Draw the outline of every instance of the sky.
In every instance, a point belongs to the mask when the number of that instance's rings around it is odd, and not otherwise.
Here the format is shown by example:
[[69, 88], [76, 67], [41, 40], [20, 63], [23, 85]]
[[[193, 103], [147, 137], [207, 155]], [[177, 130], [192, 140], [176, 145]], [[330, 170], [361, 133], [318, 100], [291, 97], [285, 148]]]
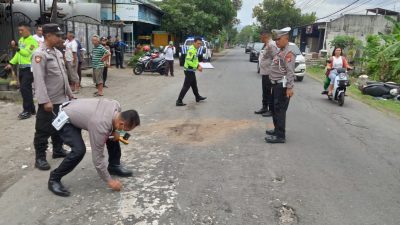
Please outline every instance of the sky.
[[[349, 5], [356, 0], [296, 0], [296, 6], [302, 9], [302, 13], [307, 13], [315, 11], [318, 18], [323, 17], [335, 12]], [[391, 10], [400, 11], [400, 0], [360, 0], [343, 11], [344, 14], [365, 14], [365, 9], [370, 8], [383, 8]], [[241, 22], [239, 28], [249, 25], [257, 21], [252, 18], [252, 9], [257, 5], [263, 1], [261, 0], [243, 0], [243, 5], [241, 9], [238, 13], [238, 17]], [[336, 18], [341, 15], [338, 13], [326, 19], [328, 20]]]

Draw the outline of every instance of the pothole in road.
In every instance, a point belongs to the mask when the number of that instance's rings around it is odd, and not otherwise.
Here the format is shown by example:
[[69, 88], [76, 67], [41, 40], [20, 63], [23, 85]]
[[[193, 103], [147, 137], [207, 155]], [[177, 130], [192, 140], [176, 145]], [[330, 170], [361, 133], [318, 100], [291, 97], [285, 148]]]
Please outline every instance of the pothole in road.
[[280, 207], [278, 211], [278, 219], [279, 225], [294, 225], [298, 223], [298, 219], [295, 213], [295, 210], [289, 206], [285, 205], [284, 205]]
[[166, 120], [151, 124], [142, 128], [144, 132], [148, 131], [153, 133], [155, 132], [160, 135], [165, 136], [171, 141], [177, 143], [188, 143], [194, 145], [204, 145], [223, 140], [232, 135], [236, 132], [247, 129], [254, 125], [255, 121], [245, 120], [237, 120], [215, 119], [195, 119], [191, 120]]

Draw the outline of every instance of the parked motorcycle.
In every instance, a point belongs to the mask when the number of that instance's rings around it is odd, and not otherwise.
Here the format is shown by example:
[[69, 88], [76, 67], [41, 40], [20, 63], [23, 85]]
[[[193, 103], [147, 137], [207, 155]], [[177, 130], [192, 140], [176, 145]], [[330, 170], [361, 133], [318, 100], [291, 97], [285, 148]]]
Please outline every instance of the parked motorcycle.
[[331, 100], [335, 101], [340, 105], [338, 106], [343, 106], [345, 98], [347, 86], [350, 86], [349, 77], [346, 70], [347, 69], [341, 68], [338, 69], [332, 69], [337, 72], [335, 73], [337, 74], [335, 78], [333, 91], [332, 93], [332, 97], [331, 95], [327, 95], [329, 100]]
[[143, 73], [144, 72], [153, 72], [151, 73], [157, 72], [161, 75], [165, 74], [166, 70], [166, 65], [167, 67], [166, 61], [162, 56], [161, 58], [159, 52], [155, 52], [151, 53], [147, 52], [144, 56], [140, 57], [133, 69], [133, 71], [135, 75], [139, 75]]

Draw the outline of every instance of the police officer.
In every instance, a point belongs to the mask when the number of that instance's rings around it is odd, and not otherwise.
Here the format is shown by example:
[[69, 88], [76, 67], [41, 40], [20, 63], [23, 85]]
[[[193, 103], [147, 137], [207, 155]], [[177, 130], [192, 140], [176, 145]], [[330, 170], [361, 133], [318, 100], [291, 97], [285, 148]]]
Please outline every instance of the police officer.
[[10, 69], [13, 67], [10, 65], [17, 65], [18, 63], [19, 73], [20, 91], [22, 96], [23, 102], [23, 112], [18, 115], [18, 119], [28, 119], [32, 115], [36, 114], [33, 98], [33, 93], [32, 89], [33, 77], [31, 70], [31, 64], [32, 54], [35, 49], [38, 48], [38, 43], [33, 37], [30, 32], [30, 25], [24, 22], [23, 22], [18, 25], [18, 30], [21, 37], [18, 42], [17, 46], [13, 40], [11, 45], [16, 51], [14, 57], [10, 60], [10, 64], [6, 66], [6, 69]]
[[[121, 184], [118, 180], [114, 180], [110, 175], [116, 175], [124, 177], [132, 176], [132, 172], [120, 166], [121, 150], [119, 141], [121, 136], [124, 137], [126, 132], [131, 130], [140, 125], [140, 119], [136, 110], [129, 110], [121, 112], [120, 104], [116, 100], [92, 98], [93, 99], [80, 99], [65, 103], [62, 107], [62, 111], [69, 117], [69, 121], [60, 130], [61, 135], [65, 143], [71, 147], [71, 151], [58, 167], [50, 173], [50, 177], [48, 183], [48, 189], [57, 195], [65, 197], [69, 196], [70, 192], [61, 184], [61, 179], [75, 168], [83, 158], [86, 152], [86, 147], [82, 137], [82, 130], [87, 130], [89, 134], [90, 143], [92, 151], [92, 160], [99, 175], [108, 185], [113, 191], [119, 191], [121, 188]], [[107, 163], [104, 148], [106, 144], [108, 151], [108, 163]]]
[[277, 49], [275, 43], [271, 39], [271, 34], [265, 30], [261, 33], [261, 39], [264, 44], [264, 47], [262, 53], [259, 58], [260, 75], [262, 76], [262, 106], [261, 110], [255, 111], [255, 114], [262, 114], [262, 116], [267, 117], [272, 116], [272, 107], [273, 109], [272, 102], [272, 85], [270, 81], [269, 75], [271, 71], [271, 66], [273, 55], [277, 53]]
[[265, 139], [267, 143], [285, 143], [286, 139], [285, 133], [286, 119], [286, 111], [287, 111], [290, 99], [293, 95], [294, 78], [295, 60], [295, 54], [289, 49], [289, 31], [292, 30], [288, 27], [280, 30], [273, 30], [273, 36], [279, 51], [273, 58], [270, 77], [272, 85], [273, 104], [273, 108], [272, 112], [273, 116], [274, 130], [267, 130], [266, 132], [268, 136]]
[[34, 79], [34, 83], [38, 105], [38, 110], [36, 120], [34, 140], [34, 144], [36, 156], [35, 163], [35, 167], [41, 170], [49, 170], [50, 166], [46, 159], [46, 153], [49, 137], [51, 137], [53, 148], [53, 158], [60, 158], [66, 156], [66, 152], [63, 148], [63, 143], [59, 135], [53, 127], [52, 125], [52, 121], [58, 112], [60, 104], [64, 103], [73, 97], [68, 81], [68, 77], [66, 71], [63, 58], [63, 54], [55, 48], [58, 45], [63, 34], [60, 27], [56, 24], [47, 24], [42, 27], [45, 38], [44, 44], [33, 53], [32, 60], [32, 68]]
[[197, 70], [201, 72], [202, 72], [202, 68], [200, 64], [199, 66], [199, 61], [197, 52], [200, 47], [202, 43], [202, 39], [200, 37], [196, 37], [194, 40], [194, 44], [190, 47], [187, 53], [185, 60], [184, 68], [185, 80], [177, 101], [176, 102], [176, 106], [183, 106], [187, 105], [183, 103], [183, 99], [190, 88], [191, 87], [194, 94], [196, 98], [196, 102], [199, 102], [206, 99], [206, 97], [201, 97], [198, 91], [197, 82], [195, 72]]

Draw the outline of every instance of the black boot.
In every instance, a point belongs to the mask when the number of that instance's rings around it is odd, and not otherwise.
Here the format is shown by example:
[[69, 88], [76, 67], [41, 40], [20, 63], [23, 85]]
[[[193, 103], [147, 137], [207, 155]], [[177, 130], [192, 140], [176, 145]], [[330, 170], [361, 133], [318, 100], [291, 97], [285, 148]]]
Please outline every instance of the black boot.
[[48, 189], [56, 195], [64, 197], [66, 197], [70, 196], [70, 193], [66, 187], [62, 184], [60, 180], [50, 178], [48, 182]]
[[269, 135], [275, 135], [275, 130], [273, 129], [271, 130], [266, 130], [266, 134]]
[[267, 136], [265, 139], [266, 142], [269, 143], [273, 144], [278, 143], [285, 143], [286, 139], [285, 141], [285, 138], [276, 136], [274, 135], [270, 135], [272, 136]]
[[62, 148], [56, 148], [58, 149], [53, 148], [53, 152], [52, 157], [53, 159], [60, 158], [65, 158], [67, 155], [67, 151], [61, 147]]
[[181, 101], [183, 100], [177, 100], [176, 102], [176, 106], [186, 106], [186, 104]]
[[133, 173], [132, 171], [127, 169], [120, 165], [109, 165], [108, 168], [109, 173], [112, 175], [116, 175], [122, 177], [129, 177], [133, 175]]
[[272, 116], [272, 112], [271, 111], [267, 111], [261, 114], [263, 115], [261, 116], [266, 117], [271, 117]]
[[41, 151], [39, 150], [35, 150], [36, 157], [35, 158], [35, 167], [39, 169], [40, 170], [49, 170], [50, 168], [50, 166], [46, 159], [46, 152], [45, 150]]
[[256, 114], [262, 114], [268, 111], [267, 107], [263, 107], [259, 110], [254, 112]]
[[207, 97], [197, 96], [196, 98], [196, 102], [199, 102], [204, 100], [208, 98]]

